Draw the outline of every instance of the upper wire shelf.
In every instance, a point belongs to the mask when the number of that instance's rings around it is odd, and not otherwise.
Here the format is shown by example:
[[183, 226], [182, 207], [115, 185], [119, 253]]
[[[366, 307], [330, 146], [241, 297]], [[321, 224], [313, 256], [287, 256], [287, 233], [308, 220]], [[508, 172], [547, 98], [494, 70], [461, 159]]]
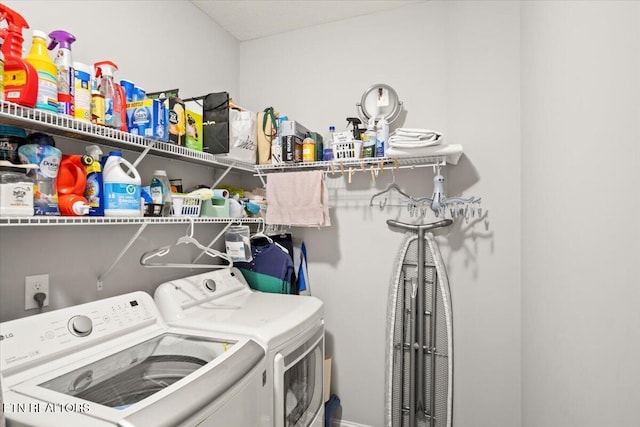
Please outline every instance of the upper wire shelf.
[[80, 140], [90, 143], [103, 144], [123, 149], [127, 149], [142, 152], [147, 149], [156, 154], [163, 157], [188, 161], [206, 165], [223, 166], [250, 172], [255, 172], [254, 164], [248, 163], [228, 158], [222, 155], [214, 155], [209, 153], [196, 151], [188, 148], [135, 135], [115, 129], [78, 120], [72, 117], [26, 107], [6, 101], [0, 101], [0, 116], [2, 124], [24, 127], [37, 131]]

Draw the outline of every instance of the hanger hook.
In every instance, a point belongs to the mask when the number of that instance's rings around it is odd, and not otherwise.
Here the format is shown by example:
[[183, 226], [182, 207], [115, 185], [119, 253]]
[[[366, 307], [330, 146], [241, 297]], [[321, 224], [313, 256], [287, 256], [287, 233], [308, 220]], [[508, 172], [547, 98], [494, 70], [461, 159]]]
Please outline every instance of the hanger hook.
[[193, 217], [188, 217], [189, 223], [189, 225], [187, 231], [187, 237], [193, 238], [194, 232], [194, 225], [195, 223]]
[[258, 225], [257, 233], [260, 234], [264, 234], [266, 230], [266, 224], [264, 218], [260, 218], [260, 222], [259, 220]]

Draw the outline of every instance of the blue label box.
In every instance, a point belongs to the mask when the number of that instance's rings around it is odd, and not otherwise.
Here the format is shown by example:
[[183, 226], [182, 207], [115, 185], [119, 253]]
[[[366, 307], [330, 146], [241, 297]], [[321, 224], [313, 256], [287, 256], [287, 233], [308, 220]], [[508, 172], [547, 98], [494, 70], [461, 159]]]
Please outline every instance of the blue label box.
[[146, 100], [127, 102], [127, 125], [131, 134], [139, 135], [144, 137], [167, 142], [169, 137], [168, 132], [168, 112], [164, 103], [156, 99], [144, 99]]

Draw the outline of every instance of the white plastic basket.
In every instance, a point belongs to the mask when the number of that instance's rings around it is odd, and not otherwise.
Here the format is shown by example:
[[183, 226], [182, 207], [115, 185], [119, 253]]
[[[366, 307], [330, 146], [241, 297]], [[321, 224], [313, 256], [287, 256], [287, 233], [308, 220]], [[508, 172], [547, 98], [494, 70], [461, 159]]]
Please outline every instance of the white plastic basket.
[[334, 142], [332, 146], [333, 152], [333, 158], [337, 160], [352, 159], [361, 157], [362, 141], [347, 141], [345, 142]]
[[197, 197], [189, 197], [182, 195], [177, 195], [173, 194], [172, 197], [172, 201], [171, 216], [180, 216], [197, 217], [200, 215], [201, 205], [201, 199]]

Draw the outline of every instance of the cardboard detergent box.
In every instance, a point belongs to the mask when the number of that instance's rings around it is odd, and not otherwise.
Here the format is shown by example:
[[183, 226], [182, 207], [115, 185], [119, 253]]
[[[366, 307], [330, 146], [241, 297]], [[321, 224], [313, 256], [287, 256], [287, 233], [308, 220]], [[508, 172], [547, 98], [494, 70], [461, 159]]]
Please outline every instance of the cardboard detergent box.
[[198, 151], [203, 151], [203, 127], [202, 104], [194, 100], [186, 100], [185, 103], [186, 125], [185, 132], [185, 147]]
[[169, 128], [168, 142], [178, 145], [184, 146], [185, 144], [186, 125], [185, 106], [184, 102], [178, 97], [178, 89], [174, 89], [158, 92], [147, 93], [146, 96], [152, 99], [158, 99], [164, 102], [165, 107], [168, 112], [168, 130]]
[[128, 133], [166, 142], [168, 141], [168, 115], [164, 103], [156, 99], [145, 99], [145, 100], [129, 102], [126, 104], [127, 118]]
[[311, 134], [312, 132], [298, 122], [290, 120], [286, 120], [281, 122], [280, 134], [282, 137], [287, 136], [295, 136], [301, 141]]

